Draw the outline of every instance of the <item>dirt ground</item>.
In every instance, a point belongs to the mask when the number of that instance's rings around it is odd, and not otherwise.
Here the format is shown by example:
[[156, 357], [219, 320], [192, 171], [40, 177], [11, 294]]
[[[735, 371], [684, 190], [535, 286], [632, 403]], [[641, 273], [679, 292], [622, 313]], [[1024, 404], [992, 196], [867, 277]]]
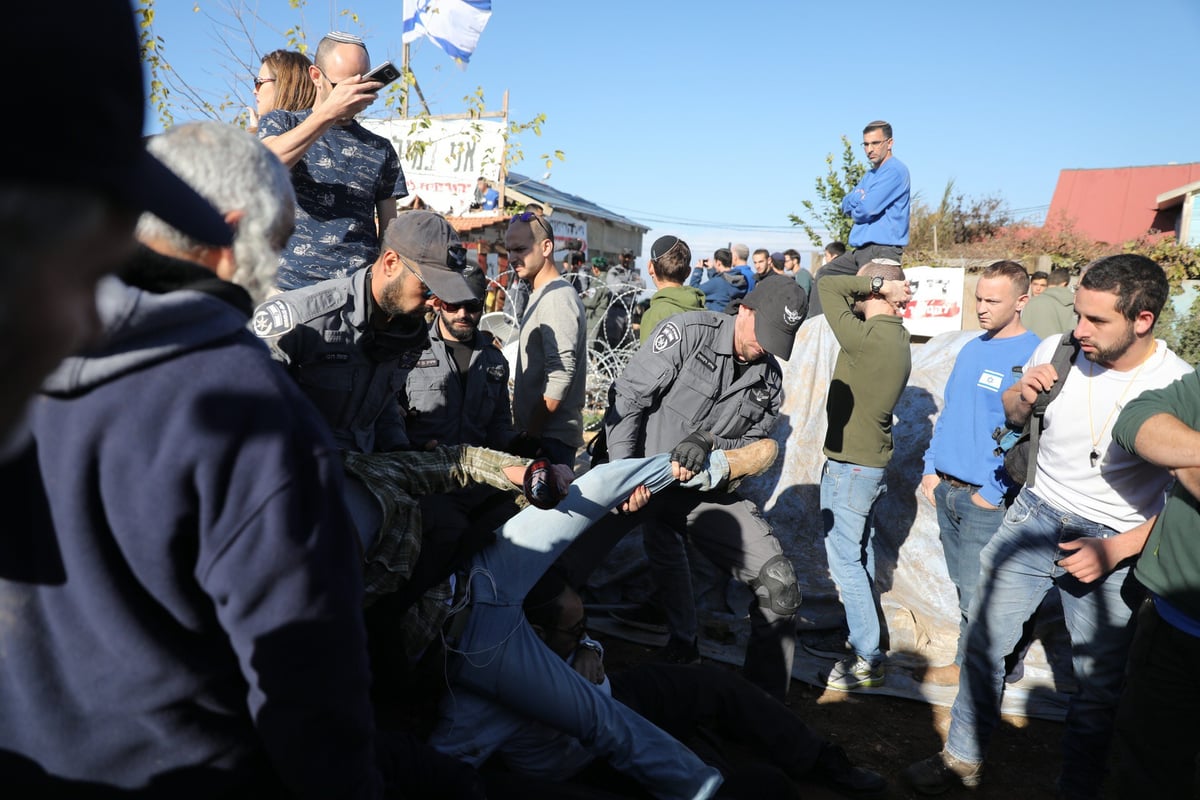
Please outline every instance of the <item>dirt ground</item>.
[[[899, 772], [912, 762], [928, 757], [942, 747], [949, 724], [949, 709], [887, 696], [825, 690], [794, 680], [787, 700], [791, 710], [832, 741], [842, 745], [854, 763], [878, 771], [890, 781], [889, 799], [902, 800], [923, 797], [906, 787]], [[1054, 784], [1057, 775], [1062, 724], [1006, 715], [989, 751], [988, 770], [984, 785], [972, 791], [950, 792], [946, 797], [962, 796], [987, 800], [1048, 800], [1055, 797]], [[605, 636], [606, 660], [611, 670], [648, 660], [654, 649]], [[800, 787], [805, 800], [832, 800], [841, 796], [814, 784]]]

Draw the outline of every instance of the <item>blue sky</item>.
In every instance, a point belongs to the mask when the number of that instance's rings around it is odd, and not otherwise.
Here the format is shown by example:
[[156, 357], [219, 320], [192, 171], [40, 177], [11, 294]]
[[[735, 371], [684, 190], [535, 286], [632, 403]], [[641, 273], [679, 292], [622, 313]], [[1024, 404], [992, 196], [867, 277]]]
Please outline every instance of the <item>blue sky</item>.
[[[539, 178], [545, 170], [536, 155], [562, 149], [567, 159], [554, 165], [549, 182], [652, 227], [642, 251], [661, 233], [677, 233], [702, 254], [737, 240], [752, 247], [812, 249], [806, 237], [787, 220], [809, 198], [828, 152], [840, 155], [842, 134], [857, 144], [864, 123], [887, 118], [895, 128], [895, 153], [911, 170], [914, 191], [935, 204], [949, 179], [967, 196], [998, 194], [1017, 212], [1045, 213], [1060, 169], [1110, 167], [1200, 160], [1200, 109], [1195, 92], [1200, 5], [1196, 0], [1015, 0], [994, 4], [941, 0], [855, 4], [793, 0], [725, 2], [493, 0], [493, 15], [465, 71], [430, 43], [413, 44], [412, 65], [434, 114], [464, 111], [463, 97], [482, 87], [492, 110], [508, 89], [511, 119], [548, 115], [541, 138], [526, 134], [522, 142], [527, 159], [514, 170]], [[253, 102], [248, 76], [236, 61], [258, 66], [258, 55], [287, 44], [281, 32], [299, 22], [313, 43], [331, 27], [355, 31], [367, 39], [373, 62], [400, 60], [401, 0], [308, 0], [298, 13], [284, 0], [157, 0], [155, 29], [175, 70], [213, 101], [233, 92], [242, 106]], [[247, 8], [240, 25], [228, 8]], [[176, 108], [177, 123], [198, 115]], [[339, 13], [348, 7], [359, 22]]]

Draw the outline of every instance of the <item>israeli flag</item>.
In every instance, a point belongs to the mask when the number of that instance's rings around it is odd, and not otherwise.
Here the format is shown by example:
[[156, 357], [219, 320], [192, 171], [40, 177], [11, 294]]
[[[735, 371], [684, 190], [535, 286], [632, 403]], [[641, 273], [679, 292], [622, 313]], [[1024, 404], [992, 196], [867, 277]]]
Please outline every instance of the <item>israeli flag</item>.
[[464, 63], [468, 62], [491, 15], [491, 0], [403, 0], [403, 32], [402, 41], [407, 44], [424, 37], [428, 38], [451, 57]]

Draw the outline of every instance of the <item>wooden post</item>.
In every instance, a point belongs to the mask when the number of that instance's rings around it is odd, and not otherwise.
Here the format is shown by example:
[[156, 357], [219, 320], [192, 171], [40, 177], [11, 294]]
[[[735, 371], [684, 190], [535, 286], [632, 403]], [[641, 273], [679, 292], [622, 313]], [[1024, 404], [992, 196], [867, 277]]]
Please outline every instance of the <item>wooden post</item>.
[[409, 63], [410, 57], [410, 45], [406, 43], [402, 45], [402, 73], [404, 77], [405, 83], [403, 90], [401, 102], [401, 118], [408, 118], [408, 100], [410, 88], [408, 77], [411, 72]]
[[504, 122], [504, 149], [502, 156], [498, 177], [499, 190], [498, 208], [502, 216], [507, 205], [506, 200], [507, 156], [508, 114], [509, 93], [507, 89], [503, 93], [502, 108], [501, 112]]

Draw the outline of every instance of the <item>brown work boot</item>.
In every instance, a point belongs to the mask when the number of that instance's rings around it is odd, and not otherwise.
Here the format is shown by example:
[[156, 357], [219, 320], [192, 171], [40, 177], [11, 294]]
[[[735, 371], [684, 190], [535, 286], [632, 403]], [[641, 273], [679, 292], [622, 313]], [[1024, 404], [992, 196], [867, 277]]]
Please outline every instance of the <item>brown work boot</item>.
[[729, 467], [729, 480], [734, 481], [763, 474], [774, 462], [778, 453], [778, 445], [773, 439], [765, 438], [743, 447], [725, 451]]
[[936, 686], [954, 686], [959, 683], [960, 669], [958, 665], [952, 663], [947, 665], [927, 667], [922, 670], [917, 670], [915, 676], [919, 682]]

